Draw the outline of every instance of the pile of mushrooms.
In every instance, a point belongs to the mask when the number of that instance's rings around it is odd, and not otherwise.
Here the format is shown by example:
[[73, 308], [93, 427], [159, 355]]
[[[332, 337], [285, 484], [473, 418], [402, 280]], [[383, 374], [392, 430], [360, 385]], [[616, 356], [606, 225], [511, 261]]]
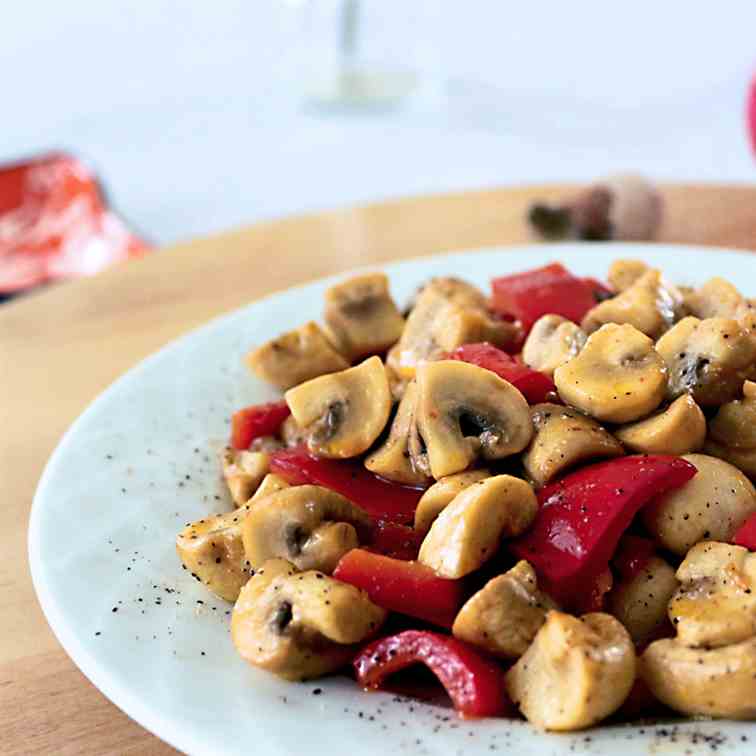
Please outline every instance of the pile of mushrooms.
[[[362, 275], [331, 287], [326, 293], [323, 326], [311, 321], [254, 349], [245, 360], [255, 375], [283, 391], [291, 414], [277, 435], [255, 440], [249, 450], [224, 450], [221, 468], [235, 509], [188, 524], [177, 537], [177, 551], [187, 570], [220, 598], [234, 603], [231, 638], [249, 663], [295, 681], [335, 672], [353, 657], [358, 643], [375, 637], [387, 615], [364, 591], [330, 577], [344, 554], [371, 541], [371, 519], [343, 495], [316, 485], [292, 485], [270, 472], [269, 453], [280, 447], [305, 444], [313, 456], [355, 460], [386, 480], [425, 489], [414, 515], [414, 528], [423, 538], [417, 560], [447, 580], [485, 573], [456, 616], [451, 634], [507, 663], [506, 689], [527, 720], [548, 730], [575, 730], [593, 725], [618, 711], [639, 679], [653, 699], [682, 714], [756, 719], [756, 567], [756, 555], [729, 542], [756, 507], [756, 313], [753, 303], [722, 278], [695, 289], [675, 285], [639, 260], [619, 260], [607, 275], [615, 296], [599, 302], [576, 324], [555, 313], [541, 316], [523, 340], [519, 324], [495, 317], [483, 292], [456, 278], [436, 278], [425, 284], [404, 316], [392, 299], [385, 274]], [[538, 512], [537, 491], [578, 466], [627, 454], [681, 455], [698, 470], [692, 481], [645, 506], [634, 523], [659, 549], [630, 579], [608, 574], [604, 610], [573, 617], [539, 587], [537, 573], [528, 561], [506, 562], [506, 543], [528, 529]], [[490, 370], [447, 356], [459, 346], [484, 341], [509, 350], [521, 344], [521, 362], [553, 378], [557, 396], [530, 407], [520, 390]]]

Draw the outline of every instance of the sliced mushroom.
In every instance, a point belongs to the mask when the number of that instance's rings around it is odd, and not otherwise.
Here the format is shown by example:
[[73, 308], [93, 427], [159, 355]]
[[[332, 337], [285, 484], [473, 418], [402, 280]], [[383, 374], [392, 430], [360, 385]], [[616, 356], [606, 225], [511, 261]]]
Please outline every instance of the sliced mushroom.
[[632, 641], [622, 624], [609, 614], [591, 613], [578, 618], [556, 611], [550, 611], [531, 645], [506, 675], [507, 690], [513, 701], [531, 723], [546, 730], [567, 731], [582, 729], [597, 723], [617, 710], [630, 692], [635, 678], [636, 659]]
[[685, 298], [686, 305], [691, 315], [701, 319], [717, 317], [738, 319], [747, 305], [747, 301], [733, 284], [720, 277], [713, 277], [701, 287], [690, 292]]
[[621, 423], [639, 419], [649, 414], [661, 403], [666, 389], [666, 367], [650, 339], [631, 325], [607, 324], [591, 335], [580, 353], [555, 371], [554, 380], [561, 398], [580, 410], [602, 421]]
[[671, 708], [683, 714], [722, 717], [730, 719], [756, 719], [756, 636], [745, 641], [711, 650], [689, 648], [675, 639], [662, 639], [649, 645], [639, 660], [639, 673], [656, 698]]
[[515, 324], [495, 319], [488, 313], [485, 297], [478, 289], [462, 281], [451, 278], [438, 278], [432, 280], [419, 294], [398, 343], [390, 350], [387, 362], [397, 375], [406, 379], [414, 378], [416, 367], [423, 361], [436, 359], [464, 344], [488, 341], [497, 346], [506, 346], [514, 342], [519, 334], [519, 329]]
[[704, 445], [704, 452], [709, 455], [719, 458], [734, 466], [750, 478], [756, 481], [756, 449], [744, 449], [720, 444], [709, 438]]
[[444, 508], [462, 491], [481, 480], [490, 477], [490, 472], [484, 469], [479, 470], [473, 470], [448, 476], [442, 478], [427, 489], [418, 503], [414, 518], [414, 529], [420, 532], [427, 533], [433, 522]]
[[630, 324], [651, 338], [657, 338], [671, 327], [681, 313], [682, 295], [671, 285], [663, 281], [659, 270], [649, 270], [629, 287], [619, 294], [598, 304], [587, 313], [580, 325], [589, 335], [606, 323]]
[[680, 321], [657, 342], [656, 349], [666, 363], [669, 371], [668, 397], [672, 399], [686, 392], [690, 392], [698, 404], [704, 406], [718, 406], [738, 397], [745, 379], [752, 375], [756, 361], [756, 337], [749, 334], [734, 320], [722, 318], [700, 319], [689, 316]]
[[224, 477], [235, 506], [240, 507], [250, 499], [268, 472], [270, 459], [267, 453], [259, 452], [240, 451], [227, 447], [223, 450], [221, 462]]
[[674, 569], [662, 557], [652, 556], [632, 578], [615, 583], [606, 598], [608, 611], [622, 623], [636, 644], [643, 644], [656, 637], [667, 624], [667, 606], [678, 587]]
[[585, 343], [587, 336], [579, 326], [559, 315], [549, 314], [541, 317], [532, 327], [523, 347], [522, 358], [527, 365], [552, 377], [558, 367], [576, 356]]
[[615, 436], [630, 450], [638, 453], [680, 455], [701, 450], [706, 434], [706, 419], [702, 411], [691, 396], [686, 394], [676, 399], [665, 409], [643, 420], [615, 429]]
[[417, 384], [413, 381], [408, 384], [393, 421], [388, 439], [375, 451], [365, 459], [365, 468], [389, 480], [409, 485], [425, 486], [430, 480], [427, 474], [415, 466], [409, 450], [409, 438], [414, 428], [417, 402]]
[[631, 259], [620, 259], [614, 261], [609, 268], [607, 278], [609, 284], [613, 290], [620, 293], [628, 289], [633, 285], [645, 274], [650, 270], [647, 264], [639, 260]]
[[669, 603], [669, 618], [676, 628], [678, 641], [686, 646], [713, 648], [740, 642], [756, 635], [756, 553], [750, 553], [747, 549], [726, 543], [706, 541], [692, 547], [677, 571], [677, 578], [683, 584]]
[[251, 496], [250, 502], [257, 501], [262, 498], [276, 492], [284, 489], [290, 487], [288, 483], [283, 478], [278, 475], [273, 473], [269, 473], [264, 478], [252, 497]]
[[370, 519], [367, 514], [336, 492], [315, 485], [302, 485], [284, 489], [263, 498], [253, 504], [242, 525], [242, 534], [246, 558], [254, 570], [269, 559], [279, 557], [288, 559], [300, 569], [317, 569], [330, 574], [341, 557], [369, 537]]
[[579, 463], [596, 458], [608, 458], [622, 455], [624, 451], [622, 445], [607, 431], [596, 422], [575, 410], [561, 405], [544, 403], [532, 406], [530, 410], [535, 433], [530, 445], [522, 458], [524, 467], [529, 477], [537, 487], [541, 487], [556, 477], [565, 470]]
[[345, 358], [335, 350], [320, 327], [315, 322], [309, 322], [295, 330], [287, 332], [255, 349], [246, 356], [246, 363], [250, 370], [263, 380], [283, 390], [321, 375], [346, 369], [349, 365]]
[[295, 447], [306, 443], [307, 437], [305, 430], [300, 427], [293, 416], [289, 415], [280, 427], [280, 435], [286, 447]]
[[417, 370], [417, 404], [416, 419], [417, 429], [427, 452], [428, 465], [434, 478], [438, 479], [465, 470], [478, 455], [488, 460], [500, 459], [522, 451], [527, 445], [532, 435], [532, 426], [527, 402], [516, 388], [491, 371], [465, 362], [448, 360], [421, 364]]
[[298, 572], [294, 565], [282, 559], [274, 559], [265, 563], [247, 583], [236, 601], [231, 620], [232, 641], [240, 655], [251, 664], [289, 680], [305, 680], [333, 672], [350, 661], [356, 652], [355, 644], [372, 635], [382, 624], [386, 615], [385, 611], [371, 602], [366, 593], [350, 585], [325, 576], [319, 572]]
[[186, 526], [178, 535], [176, 539], [177, 552], [185, 568], [216, 595], [227, 601], [235, 601], [243, 585], [248, 581], [251, 571], [243, 547], [241, 524], [249, 511], [249, 506], [244, 506], [239, 509], [228, 513], [209, 516]]
[[738, 449], [756, 449], [756, 383], [747, 380], [743, 386], [743, 398], [734, 400], [721, 406], [714, 417], [709, 421], [709, 433], [710, 439], [721, 445]]
[[380, 435], [387, 423], [391, 408], [391, 398], [386, 373], [379, 357], [373, 356], [353, 368], [312, 379], [286, 392], [285, 399], [297, 424], [306, 432], [308, 448], [319, 456], [341, 458], [354, 457], [366, 451]]
[[466, 488], [453, 499], [434, 521], [421, 546], [418, 561], [435, 570], [441, 577], [458, 578], [473, 572], [494, 555], [502, 539], [519, 535], [532, 523], [538, 508], [537, 499], [530, 485], [521, 479], [506, 475], [498, 475], [481, 480]]
[[340, 353], [345, 355], [351, 362], [369, 355], [383, 352], [400, 338], [404, 325], [404, 320], [389, 293], [387, 275], [380, 273], [372, 273], [351, 278], [328, 289], [325, 294], [324, 320]]
[[735, 532], [756, 509], [756, 490], [746, 476], [738, 469], [724, 461], [704, 454], [689, 454], [682, 457], [697, 468], [697, 474], [682, 486], [657, 498], [641, 510], [641, 517], [646, 528], [659, 544], [678, 555], [685, 555], [692, 546], [702, 540], [730, 541]]
[[524, 653], [545, 621], [547, 611], [557, 608], [555, 603], [538, 589], [535, 571], [527, 561], [522, 560], [506, 573], [492, 579], [463, 605], [454, 621], [452, 632], [455, 637], [484, 649], [493, 655], [507, 659], [516, 659]]

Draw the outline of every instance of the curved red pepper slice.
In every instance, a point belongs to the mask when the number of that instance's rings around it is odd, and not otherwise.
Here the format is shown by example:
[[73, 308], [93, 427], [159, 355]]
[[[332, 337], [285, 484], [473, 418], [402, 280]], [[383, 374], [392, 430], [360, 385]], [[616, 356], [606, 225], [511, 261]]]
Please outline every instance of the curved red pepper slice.
[[333, 577], [353, 585], [365, 591], [373, 602], [386, 609], [420, 619], [435, 625], [450, 628], [464, 599], [462, 581], [439, 578], [434, 571], [420, 563], [392, 558], [361, 549], [353, 549], [342, 557], [333, 573]]
[[746, 548], [750, 551], [756, 551], [756, 513], [748, 518], [738, 529], [734, 535], [733, 540], [733, 544]]
[[369, 550], [379, 554], [401, 560], [410, 561], [417, 559], [424, 535], [411, 527], [383, 520], [378, 520], [373, 529], [373, 538], [368, 546]]
[[492, 371], [516, 387], [531, 405], [547, 401], [549, 394], [556, 394], [556, 388], [552, 380], [546, 375], [530, 368], [488, 342], [464, 345], [456, 349], [449, 355], [448, 359], [464, 361]]
[[372, 689], [379, 688], [390, 675], [418, 663], [424, 664], [434, 673], [446, 690], [457, 711], [466, 717], [502, 716], [512, 708], [505, 691], [503, 671], [497, 664], [468, 645], [452, 637], [425, 631], [410, 630], [377, 641], [364, 648], [353, 662], [358, 682], [366, 688]]
[[612, 560], [613, 564], [623, 581], [631, 580], [646, 567], [649, 561], [656, 554], [656, 546], [650, 539], [639, 536], [629, 534], [622, 537], [617, 552]]
[[367, 470], [359, 461], [326, 459], [313, 456], [302, 447], [272, 452], [269, 469], [294, 485], [309, 483], [323, 486], [343, 495], [374, 518], [407, 525], [413, 522], [415, 509], [424, 490], [386, 481]]
[[528, 532], [508, 544], [510, 550], [520, 558], [528, 560], [534, 567], [544, 590], [566, 606], [574, 605], [577, 596], [589, 586], [594, 584], [597, 577], [607, 566], [623, 533], [627, 529], [638, 510], [656, 496], [681, 486], [695, 475], [697, 468], [681, 458], [657, 455], [653, 456], [629, 456], [587, 466], [542, 489], [538, 496], [540, 509], [533, 525]]
[[232, 427], [231, 438], [232, 447], [239, 450], [247, 450], [254, 439], [264, 436], [275, 435], [279, 431], [282, 424], [291, 413], [285, 401], [255, 405], [239, 410], [232, 415], [231, 423]]

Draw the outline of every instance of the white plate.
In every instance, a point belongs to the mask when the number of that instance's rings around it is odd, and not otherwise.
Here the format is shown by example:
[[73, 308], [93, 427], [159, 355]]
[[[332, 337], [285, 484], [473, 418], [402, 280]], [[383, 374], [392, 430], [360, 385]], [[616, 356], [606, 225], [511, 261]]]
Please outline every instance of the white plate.
[[[289, 684], [245, 665], [235, 653], [228, 634], [228, 605], [212, 597], [182, 569], [174, 550], [174, 535], [187, 522], [229, 507], [218, 475], [217, 454], [228, 435], [228, 418], [232, 409], [273, 398], [275, 392], [249, 376], [240, 360], [249, 347], [321, 313], [322, 294], [332, 278], [280, 293], [215, 321], [168, 346], [117, 381], [74, 423], [49, 461], [33, 503], [28, 538], [33, 581], [46, 616], [63, 647], [95, 685], [130, 716], [175, 747], [195, 754], [331, 754], [439, 753], [491, 754], [497, 750], [521, 755], [620, 752], [627, 754], [701, 752], [716, 743], [718, 753], [736, 752], [756, 736], [748, 725], [724, 722], [689, 722], [666, 726], [615, 726], [573, 735], [542, 735], [525, 723], [500, 720], [463, 722], [451, 711], [375, 693], [363, 694], [347, 678], [333, 678], [309, 684]], [[561, 260], [577, 273], [603, 277], [612, 258], [634, 256], [663, 268], [675, 282], [696, 283], [723, 273], [750, 295], [756, 294], [756, 256], [678, 246], [565, 244], [449, 254], [387, 266], [395, 297], [403, 304], [421, 282], [433, 275], [453, 274], [485, 287], [492, 276]]]

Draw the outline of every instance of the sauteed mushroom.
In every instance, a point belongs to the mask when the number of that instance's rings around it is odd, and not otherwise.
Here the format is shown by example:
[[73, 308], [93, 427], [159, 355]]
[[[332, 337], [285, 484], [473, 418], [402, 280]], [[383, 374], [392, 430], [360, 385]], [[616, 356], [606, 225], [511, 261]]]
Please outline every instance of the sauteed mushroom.
[[543, 315], [533, 326], [524, 344], [522, 353], [523, 361], [529, 366], [552, 377], [558, 367], [576, 356], [585, 343], [587, 335], [579, 326], [559, 315]]
[[282, 559], [274, 559], [266, 562], [247, 583], [241, 592], [233, 610], [231, 628], [233, 642], [241, 656], [250, 663], [288, 680], [304, 680], [333, 672], [348, 662], [356, 652], [355, 644], [373, 634], [385, 620], [385, 611], [371, 602], [364, 591], [314, 571], [300, 572], [290, 563]]
[[299, 328], [283, 334], [255, 349], [247, 355], [246, 362], [250, 370], [263, 380], [283, 390], [321, 375], [346, 369], [349, 365], [343, 356], [336, 351], [319, 326], [313, 322], [308, 322]]
[[240, 507], [250, 499], [269, 471], [269, 456], [263, 452], [238, 451], [227, 446], [222, 453], [222, 467], [225, 480], [235, 506]]
[[417, 505], [414, 518], [414, 529], [420, 532], [427, 532], [438, 515], [461, 491], [486, 478], [490, 477], [490, 471], [483, 469], [449, 475], [440, 479], [426, 490]]
[[428, 465], [432, 474], [436, 479], [465, 470], [478, 455], [488, 460], [500, 459], [520, 451], [526, 447], [532, 435], [532, 427], [527, 402], [516, 388], [489, 370], [462, 361], [445, 360], [421, 364], [417, 370], [417, 389], [418, 393], [416, 418], [417, 430], [427, 450]]
[[743, 398], [734, 400], [721, 406], [714, 417], [709, 421], [709, 433], [710, 439], [721, 445], [741, 449], [756, 449], [756, 383], [746, 380], [743, 386]]
[[607, 324], [591, 335], [578, 355], [555, 371], [554, 380], [561, 397], [575, 407], [602, 421], [622, 423], [642, 418], [654, 410], [662, 400], [666, 387], [666, 369], [663, 361], [655, 349], [651, 340], [631, 325]]
[[293, 416], [306, 435], [309, 449], [320, 456], [341, 458], [357, 456], [368, 449], [384, 429], [390, 414], [391, 400], [386, 372], [380, 359], [375, 355], [355, 367], [339, 372], [315, 378], [287, 391], [285, 397]]
[[242, 534], [246, 558], [255, 569], [268, 559], [279, 557], [286, 558], [300, 569], [318, 569], [327, 573], [332, 572], [341, 556], [359, 545], [360, 540], [366, 540], [369, 534], [370, 520], [367, 514], [336, 492], [315, 485], [302, 485], [284, 489], [261, 499], [252, 505], [242, 525]]
[[289, 484], [277, 474], [271, 473], [267, 474], [254, 494], [251, 498], [250, 502], [259, 500], [260, 499], [271, 494], [289, 487]]
[[650, 270], [647, 264], [639, 260], [631, 259], [621, 259], [613, 262], [610, 266], [608, 272], [607, 279], [610, 286], [613, 290], [620, 293], [628, 289]]

